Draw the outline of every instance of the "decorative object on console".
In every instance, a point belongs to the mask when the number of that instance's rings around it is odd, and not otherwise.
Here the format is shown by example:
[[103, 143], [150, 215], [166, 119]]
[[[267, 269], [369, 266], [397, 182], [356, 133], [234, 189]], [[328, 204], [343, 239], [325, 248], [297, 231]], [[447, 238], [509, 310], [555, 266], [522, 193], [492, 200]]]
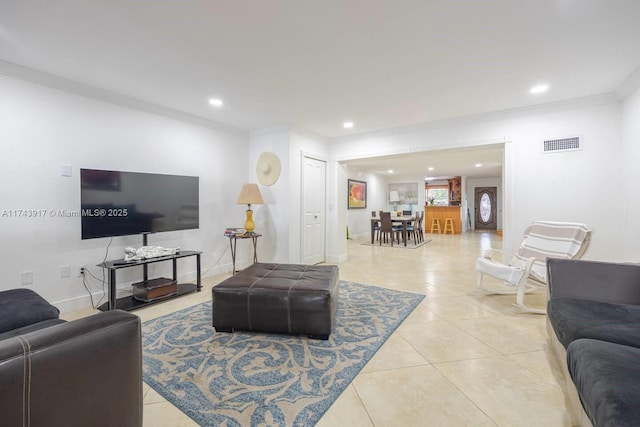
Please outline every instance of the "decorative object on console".
[[259, 157], [257, 163], [256, 170], [259, 183], [266, 186], [271, 186], [277, 181], [281, 172], [281, 164], [279, 159], [275, 153], [271, 152], [263, 152]]
[[247, 204], [248, 208], [246, 212], [246, 220], [244, 224], [244, 228], [247, 233], [252, 233], [255, 228], [255, 224], [252, 218], [251, 204], [264, 204], [260, 191], [257, 184], [253, 183], [247, 183], [242, 186], [241, 192], [237, 200], [237, 204]]
[[151, 302], [170, 296], [177, 295], [178, 291], [178, 285], [176, 280], [165, 278], [157, 278], [133, 284], [132, 287], [132, 291], [133, 297], [137, 300], [145, 302]]
[[170, 255], [174, 255], [180, 252], [180, 247], [172, 248], [166, 248], [158, 246], [142, 246], [138, 248], [128, 247], [124, 250], [125, 254], [124, 259], [126, 261], [133, 261]]
[[246, 230], [243, 228], [226, 227], [224, 234], [225, 237], [229, 237], [242, 236], [245, 234]]

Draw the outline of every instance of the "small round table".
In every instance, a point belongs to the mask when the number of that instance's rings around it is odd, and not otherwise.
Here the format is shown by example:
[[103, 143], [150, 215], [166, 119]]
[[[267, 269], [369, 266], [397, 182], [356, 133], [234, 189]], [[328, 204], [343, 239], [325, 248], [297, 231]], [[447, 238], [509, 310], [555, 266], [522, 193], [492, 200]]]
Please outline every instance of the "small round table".
[[251, 239], [253, 244], [253, 263], [257, 263], [257, 239], [262, 236], [261, 234], [252, 232], [252, 233], [237, 234], [229, 235], [224, 235], [229, 238], [230, 244], [233, 268], [232, 271], [232, 275], [238, 272], [236, 269], [236, 257], [237, 239]]

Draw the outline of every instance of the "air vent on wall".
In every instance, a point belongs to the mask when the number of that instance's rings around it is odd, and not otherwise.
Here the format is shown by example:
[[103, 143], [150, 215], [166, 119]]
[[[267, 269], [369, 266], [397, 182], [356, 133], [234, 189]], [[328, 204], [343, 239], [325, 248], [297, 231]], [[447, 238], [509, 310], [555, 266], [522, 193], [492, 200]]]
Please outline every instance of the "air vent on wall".
[[571, 137], [556, 139], [552, 139], [543, 141], [543, 153], [563, 152], [570, 151], [582, 150], [582, 141], [580, 136], [574, 136], [576, 137]]

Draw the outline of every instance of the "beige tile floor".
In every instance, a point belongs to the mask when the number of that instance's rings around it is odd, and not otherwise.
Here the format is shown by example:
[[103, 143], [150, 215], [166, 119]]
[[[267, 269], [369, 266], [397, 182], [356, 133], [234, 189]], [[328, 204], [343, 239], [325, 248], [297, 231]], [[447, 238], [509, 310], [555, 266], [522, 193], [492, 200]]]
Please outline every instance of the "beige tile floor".
[[[573, 426], [575, 422], [569, 412], [561, 371], [551, 352], [545, 328], [545, 315], [521, 314], [512, 304], [514, 296], [484, 295], [475, 289], [474, 261], [489, 246], [502, 248], [501, 237], [488, 233], [467, 233], [462, 235], [426, 235], [433, 241], [417, 249], [402, 249], [359, 245], [365, 240], [348, 242], [348, 260], [340, 265], [340, 279], [424, 294], [425, 299], [392, 335], [321, 419], [317, 426], [541, 426]], [[145, 384], [144, 389], [144, 426], [196, 426], [193, 421]], [[209, 288], [229, 275], [206, 278], [204, 291], [134, 312], [145, 321], [210, 299]], [[526, 297], [531, 305], [543, 307], [546, 295], [541, 292]], [[81, 316], [87, 313], [76, 313], [66, 317]]]

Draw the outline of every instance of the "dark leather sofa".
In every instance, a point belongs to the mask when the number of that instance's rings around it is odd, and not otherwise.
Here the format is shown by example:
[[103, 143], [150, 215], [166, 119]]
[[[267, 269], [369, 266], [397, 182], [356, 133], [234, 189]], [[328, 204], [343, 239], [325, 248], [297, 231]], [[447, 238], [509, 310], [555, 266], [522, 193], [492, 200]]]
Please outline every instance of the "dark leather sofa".
[[18, 293], [10, 291], [0, 292], [0, 400], [0, 425], [7, 426], [55, 427], [92, 426], [142, 426], [142, 369], [140, 320], [137, 316], [118, 310], [101, 313], [69, 322], [59, 319], [57, 309], [26, 289], [20, 289]]
[[586, 261], [547, 259], [549, 291], [547, 326], [554, 352], [563, 369], [567, 383], [567, 388], [573, 408], [581, 426], [637, 426], [640, 422], [640, 340], [640, 265]]

